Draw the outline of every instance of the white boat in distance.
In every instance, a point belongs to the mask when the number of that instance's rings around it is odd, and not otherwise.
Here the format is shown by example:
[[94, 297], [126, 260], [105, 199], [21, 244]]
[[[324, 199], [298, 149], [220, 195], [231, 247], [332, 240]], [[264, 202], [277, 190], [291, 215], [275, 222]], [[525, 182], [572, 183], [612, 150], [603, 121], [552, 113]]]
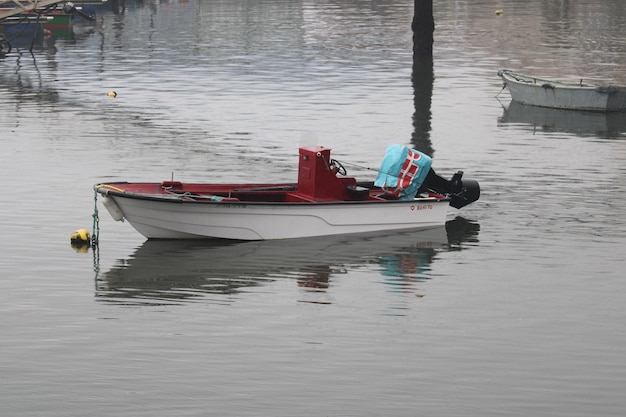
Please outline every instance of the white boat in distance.
[[503, 81], [504, 85], [503, 89], [507, 87], [513, 100], [523, 104], [561, 109], [609, 112], [614, 111], [626, 111], [626, 87], [596, 85], [583, 83], [582, 79], [577, 83], [572, 83], [543, 79], [507, 70], [501, 70], [497, 73]]
[[[330, 149], [315, 146], [299, 148], [298, 183], [250, 184], [200, 184], [165, 181], [158, 183], [114, 183], [98, 184], [93, 187], [102, 197], [104, 205], [115, 220], [126, 220], [140, 233], [148, 239], [197, 239], [216, 238], [240, 240], [264, 240], [401, 230], [424, 229], [445, 225], [448, 206], [460, 208], [479, 199], [480, 189], [476, 181], [462, 179], [463, 172], [459, 171], [448, 181], [437, 175], [430, 167], [430, 157], [399, 145], [390, 146], [383, 162], [386, 172], [379, 172], [376, 182], [357, 182], [355, 178], [346, 176], [346, 171], [341, 163], [330, 158]], [[413, 193], [406, 194], [413, 187]]]

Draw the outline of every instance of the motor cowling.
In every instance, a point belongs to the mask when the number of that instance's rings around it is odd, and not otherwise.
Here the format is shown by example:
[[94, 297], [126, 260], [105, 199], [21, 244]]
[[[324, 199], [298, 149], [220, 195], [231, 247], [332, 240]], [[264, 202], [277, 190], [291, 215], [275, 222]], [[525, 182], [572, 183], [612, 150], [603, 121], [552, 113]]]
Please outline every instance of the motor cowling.
[[474, 202], [478, 200], [480, 196], [480, 188], [479, 184], [476, 180], [466, 179], [460, 181], [459, 184], [458, 192], [452, 193], [450, 205], [455, 208], [459, 209]]

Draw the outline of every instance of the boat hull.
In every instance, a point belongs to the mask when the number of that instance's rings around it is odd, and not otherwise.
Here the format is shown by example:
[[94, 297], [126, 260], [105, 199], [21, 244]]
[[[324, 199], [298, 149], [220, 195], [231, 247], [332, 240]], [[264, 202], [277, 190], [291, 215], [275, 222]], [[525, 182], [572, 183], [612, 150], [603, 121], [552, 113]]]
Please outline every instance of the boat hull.
[[386, 231], [427, 229], [445, 224], [450, 199], [425, 198], [408, 201], [364, 201], [321, 203], [279, 203], [188, 201], [169, 199], [145, 198], [102, 190], [103, 194], [113, 201], [126, 220], [141, 234], [149, 239], [197, 239], [216, 238], [240, 240], [267, 240]]
[[499, 74], [509, 91], [513, 100], [523, 104], [552, 108], [563, 109], [607, 112], [612, 111], [626, 111], [626, 88], [613, 86], [599, 86], [552, 81], [528, 76], [505, 70], [501, 70]]
[[[94, 185], [94, 190], [103, 196], [103, 204], [115, 220], [125, 219], [140, 233], [149, 239], [199, 239], [216, 238], [238, 240], [270, 240], [425, 229], [445, 225], [448, 207], [461, 208], [477, 200], [481, 194], [477, 181], [462, 179], [462, 170], [455, 173], [449, 181], [441, 177], [431, 169], [414, 163], [417, 159], [402, 152], [394, 152], [393, 159], [384, 170], [387, 177], [383, 185], [365, 181], [357, 182], [355, 178], [346, 176], [346, 170], [340, 162], [331, 158], [330, 149], [318, 146], [299, 148], [298, 181], [287, 183], [184, 183], [172, 180], [159, 183], [118, 182]], [[399, 184], [386, 181], [390, 178], [415, 178], [420, 169], [429, 169], [411, 194], [396, 193]]]

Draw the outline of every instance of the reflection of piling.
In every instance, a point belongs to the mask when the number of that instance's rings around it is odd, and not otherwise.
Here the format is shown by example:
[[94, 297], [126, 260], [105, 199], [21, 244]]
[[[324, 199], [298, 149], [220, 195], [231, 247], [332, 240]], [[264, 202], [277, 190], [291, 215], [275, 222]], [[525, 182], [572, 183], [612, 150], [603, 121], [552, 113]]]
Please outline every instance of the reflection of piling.
[[412, 24], [413, 36], [413, 48], [414, 56], [419, 57], [433, 57], [433, 49], [434, 33], [435, 27], [433, 13], [433, 0], [414, 0], [414, 15]]
[[114, 14], [119, 15], [125, 14], [126, 8], [125, 4], [125, 0], [110, 0], [109, 3], [111, 10]]

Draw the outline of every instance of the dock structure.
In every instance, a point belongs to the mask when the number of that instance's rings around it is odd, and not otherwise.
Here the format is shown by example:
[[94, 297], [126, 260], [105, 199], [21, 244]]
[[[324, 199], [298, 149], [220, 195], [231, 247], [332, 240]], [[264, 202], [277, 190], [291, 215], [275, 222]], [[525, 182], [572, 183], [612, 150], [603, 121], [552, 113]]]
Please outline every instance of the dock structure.
[[16, 15], [26, 13], [36, 9], [44, 8], [50, 5], [61, 2], [58, 0], [39, 0], [35, 1], [31, 0], [0, 0], [0, 22], [4, 19]]

